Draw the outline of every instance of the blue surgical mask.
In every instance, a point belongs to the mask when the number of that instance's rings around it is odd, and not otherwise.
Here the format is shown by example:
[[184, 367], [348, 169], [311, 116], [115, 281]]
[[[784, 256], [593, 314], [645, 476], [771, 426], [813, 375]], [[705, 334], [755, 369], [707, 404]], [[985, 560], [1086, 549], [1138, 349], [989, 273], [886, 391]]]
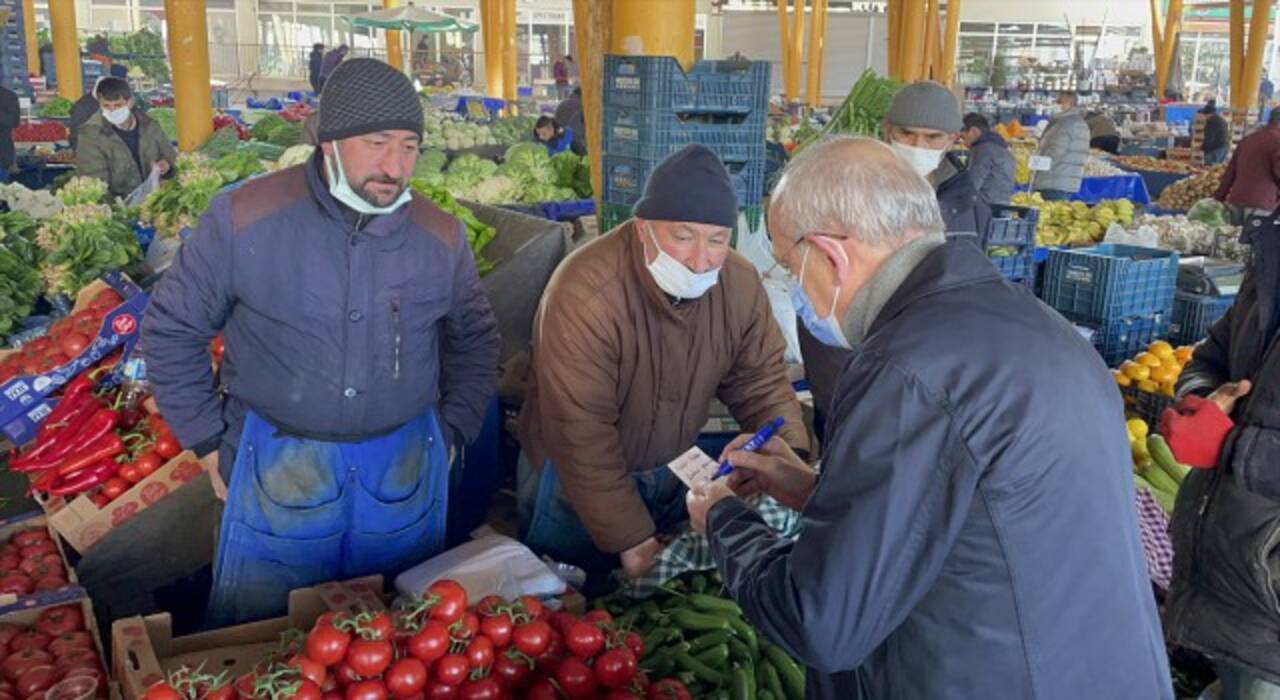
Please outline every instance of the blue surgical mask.
[[391, 213], [412, 199], [410, 191], [406, 188], [398, 198], [389, 205], [381, 207], [374, 205], [365, 199], [351, 187], [341, 163], [338, 144], [333, 143], [333, 158], [324, 157], [324, 161], [329, 177], [329, 190], [332, 196], [340, 202], [358, 213], [364, 215], [379, 215]]
[[826, 317], [820, 317], [803, 288], [803, 278], [812, 245], [806, 247], [798, 275], [788, 275], [791, 301], [798, 317], [814, 338], [825, 345], [846, 349], [852, 349], [852, 345], [847, 339], [839, 321], [835, 318], [835, 309], [842, 290], [842, 285], [838, 285], [834, 295], [830, 312]]

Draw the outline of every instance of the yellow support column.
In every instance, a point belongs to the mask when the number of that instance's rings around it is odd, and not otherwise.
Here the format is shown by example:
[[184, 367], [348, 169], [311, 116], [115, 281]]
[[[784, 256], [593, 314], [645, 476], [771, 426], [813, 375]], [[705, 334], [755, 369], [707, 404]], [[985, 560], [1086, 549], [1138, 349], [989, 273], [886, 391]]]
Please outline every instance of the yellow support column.
[[500, 4], [503, 0], [480, 0], [483, 48], [485, 59], [486, 96], [501, 99], [504, 93], [503, 84], [504, 66]]
[[1179, 58], [1176, 54], [1178, 43], [1177, 39], [1180, 32], [1183, 0], [1169, 0], [1165, 22], [1165, 27], [1161, 39], [1161, 49], [1157, 74], [1157, 99], [1162, 98], [1167, 90], [1169, 78], [1173, 71], [1173, 62]]
[[165, 18], [168, 31], [168, 46], [175, 100], [179, 150], [186, 152], [193, 151], [205, 143], [212, 134], [212, 104], [208, 47], [208, 33], [204, 0], [165, 0]]
[[1270, 21], [1270, 15], [1273, 4], [1272, 0], [1254, 0], [1247, 49], [1244, 60], [1244, 68], [1242, 80], [1239, 90], [1244, 110], [1252, 110], [1257, 106], [1258, 88], [1261, 79], [1262, 65], [1266, 52], [1265, 48]]
[[28, 65], [28, 73], [35, 75], [42, 75], [39, 59], [39, 48], [37, 44], [37, 37], [35, 19], [34, 0], [23, 0], [22, 4], [23, 10], [23, 27], [26, 46], [26, 54]]
[[899, 37], [897, 29], [899, 13], [899, 0], [886, 0], [886, 7], [885, 30], [887, 42], [887, 64], [889, 76], [896, 78], [898, 74], [898, 57]]
[[[404, 64], [402, 50], [402, 32], [398, 30], [386, 30], [387, 63], [399, 71], [404, 71]], [[400, 6], [400, 0], [383, 0], [383, 7], [388, 9]]]
[[503, 0], [502, 15], [504, 24], [502, 38], [504, 44], [503, 53], [503, 98], [508, 104], [508, 109], [512, 109], [518, 98], [518, 60], [519, 48], [517, 40], [517, 17], [516, 0]]
[[805, 20], [805, 6], [806, 0], [796, 0], [793, 10], [795, 14], [793, 18], [791, 39], [789, 47], [792, 53], [789, 67], [790, 73], [788, 81], [786, 99], [787, 103], [793, 103], [798, 101], [800, 97], [801, 72], [803, 55]]
[[949, 0], [947, 11], [941, 62], [941, 66], [939, 82], [949, 87], [953, 86], [955, 73], [957, 53], [958, 28], [961, 9], [961, 0]]
[[925, 39], [925, 49], [924, 60], [921, 77], [926, 79], [930, 79], [937, 75], [937, 65], [940, 60], [941, 49], [939, 41], [939, 0], [928, 0], [928, 6], [926, 16]]
[[792, 92], [794, 88], [790, 85], [791, 75], [791, 34], [788, 19], [788, 8], [789, 0], [776, 0], [776, 5], [779, 24], [782, 73], [783, 81], [783, 92], [784, 96]]
[[610, 45], [610, 37], [612, 26], [612, 3], [599, 0], [574, 0], [573, 4], [577, 59], [579, 67], [586, 142], [591, 163], [590, 170], [593, 191], [598, 211], [602, 202], [603, 189], [602, 106], [604, 56]]
[[49, 4], [52, 40], [55, 59], [55, 75], [57, 82], [59, 95], [74, 102], [83, 96], [82, 71], [76, 24], [75, 4], [74, 0], [65, 0], [61, 2], [55, 0]]
[[695, 0], [613, 0], [610, 53], [630, 55], [674, 56], [685, 70], [690, 70], [695, 60]]
[[923, 62], [925, 50], [925, 27], [926, 15], [925, 0], [904, 0], [903, 24], [901, 28], [902, 48], [901, 63], [902, 81], [913, 82], [922, 78]]
[[814, 0], [812, 21], [810, 31], [807, 79], [806, 89], [808, 106], [812, 109], [818, 107], [821, 102], [821, 88], [823, 65], [823, 60], [825, 53], [825, 36], [828, 7], [828, 0]]
[[[1162, 70], [1163, 40], [1161, 28], [1163, 24], [1159, 6], [1159, 0], [1149, 0], [1151, 19], [1152, 50], [1153, 64], [1156, 74], [1156, 85], [1162, 84]], [[1157, 99], [1161, 98], [1163, 94], [1156, 94]]]
[[1229, 34], [1230, 40], [1229, 47], [1231, 106], [1236, 106], [1239, 93], [1239, 86], [1244, 64], [1245, 12], [1244, 0], [1229, 0]]

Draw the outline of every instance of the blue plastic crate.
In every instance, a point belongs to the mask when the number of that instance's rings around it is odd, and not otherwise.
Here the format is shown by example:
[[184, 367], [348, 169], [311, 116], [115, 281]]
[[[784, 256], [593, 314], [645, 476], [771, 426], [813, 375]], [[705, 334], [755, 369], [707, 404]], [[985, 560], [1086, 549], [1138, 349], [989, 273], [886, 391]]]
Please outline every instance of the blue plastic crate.
[[632, 207], [627, 205], [604, 203], [601, 208], [598, 214], [598, 229], [601, 234], [608, 232], [612, 230], [632, 217]]
[[604, 122], [604, 150], [606, 154], [634, 158], [661, 159], [688, 145], [696, 143], [705, 145], [724, 161], [747, 161], [766, 158], [766, 121], [761, 117], [729, 117], [683, 116], [670, 112], [606, 107]]
[[[603, 201], [613, 204], [631, 206], [641, 198], [649, 175], [660, 159], [627, 158], [605, 154], [603, 161]], [[735, 187], [739, 208], [758, 206], [763, 197], [764, 159], [743, 163], [726, 162], [725, 166]]]
[[1006, 279], [1019, 282], [1033, 282], [1035, 274], [1035, 265], [1029, 252], [1024, 252], [1015, 255], [1005, 256], [995, 256], [991, 257], [992, 262]]
[[1030, 246], [1034, 244], [1039, 210], [1034, 208], [995, 204], [991, 205], [992, 217], [989, 226], [989, 237], [988, 246], [993, 247], [1020, 246]]
[[770, 65], [766, 62], [700, 61], [686, 73], [674, 58], [667, 56], [630, 56], [608, 55], [605, 59], [604, 105], [610, 106], [682, 112], [745, 113], [755, 111], [767, 112], [770, 86]]
[[1075, 250], [1055, 249], [1050, 251], [1045, 273], [1042, 296], [1045, 302], [1071, 320], [1078, 322], [1100, 322], [1166, 312], [1170, 309], [1176, 285], [1178, 265], [1178, 254], [1166, 250], [1111, 244], [1101, 244], [1095, 247]]
[[1092, 342], [1107, 364], [1114, 367], [1144, 350], [1153, 342], [1167, 337], [1169, 328], [1169, 316], [1166, 312], [1156, 314], [1083, 325], [1093, 331]]
[[1197, 295], [1179, 291], [1175, 293], [1170, 331], [1170, 339], [1181, 345], [1192, 345], [1206, 338], [1211, 327], [1230, 309], [1235, 299], [1235, 295], [1221, 296]]

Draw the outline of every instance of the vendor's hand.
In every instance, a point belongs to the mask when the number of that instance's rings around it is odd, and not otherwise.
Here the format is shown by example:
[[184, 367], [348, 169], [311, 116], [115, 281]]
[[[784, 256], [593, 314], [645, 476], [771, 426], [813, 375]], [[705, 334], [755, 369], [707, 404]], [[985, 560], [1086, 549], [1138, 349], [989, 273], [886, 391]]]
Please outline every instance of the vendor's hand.
[[690, 524], [695, 531], [705, 536], [707, 532], [707, 518], [710, 510], [717, 502], [736, 495], [728, 483], [727, 479], [721, 478], [707, 483], [701, 484], [686, 493], [686, 503], [690, 518]]
[[219, 452], [216, 450], [199, 460], [201, 465], [209, 475], [212, 488], [216, 497], [220, 500], [225, 502], [227, 499], [227, 487], [221, 476], [219, 469]]
[[728, 445], [720, 457], [722, 461], [727, 460], [735, 469], [728, 477], [728, 486], [741, 497], [745, 498], [763, 492], [791, 510], [802, 510], [816, 484], [817, 472], [810, 467], [780, 438], [775, 437], [770, 440], [756, 453], [740, 451], [741, 446], [751, 439], [752, 435], [741, 435]]
[[153, 163], [153, 166], [157, 168], [159, 172], [162, 176], [167, 174], [171, 170], [171, 165], [168, 161], [164, 160], [158, 160]]
[[1230, 382], [1222, 385], [1209, 396], [1207, 400], [1214, 401], [1226, 416], [1231, 416], [1237, 400], [1249, 394], [1251, 387], [1251, 383], [1248, 379], [1237, 382]]
[[663, 550], [663, 545], [654, 537], [650, 537], [639, 544], [622, 552], [620, 556], [622, 567], [627, 576], [631, 578], [637, 578], [648, 572], [652, 567], [657, 555]]

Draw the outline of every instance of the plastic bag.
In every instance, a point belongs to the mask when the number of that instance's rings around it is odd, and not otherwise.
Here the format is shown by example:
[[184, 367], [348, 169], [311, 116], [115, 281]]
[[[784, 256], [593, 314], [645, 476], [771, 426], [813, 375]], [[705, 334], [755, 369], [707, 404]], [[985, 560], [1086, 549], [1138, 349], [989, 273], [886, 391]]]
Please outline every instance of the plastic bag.
[[159, 168], [153, 163], [149, 176], [136, 188], [125, 197], [124, 204], [127, 207], [132, 207], [141, 206], [143, 202], [149, 194], [158, 189], [161, 175]]
[[469, 599], [478, 600], [486, 595], [495, 594], [510, 598], [526, 595], [541, 597], [559, 596], [567, 589], [564, 581], [524, 545], [510, 538], [499, 535], [490, 535], [470, 541], [436, 556], [400, 574], [395, 580], [396, 588], [402, 595], [417, 597], [434, 581], [446, 578], [456, 580], [466, 591]]
[[1154, 227], [1147, 225], [1142, 225], [1131, 231], [1125, 229], [1120, 223], [1112, 223], [1107, 229], [1103, 243], [1116, 244], [1154, 248], [1161, 247], [1158, 232]]

